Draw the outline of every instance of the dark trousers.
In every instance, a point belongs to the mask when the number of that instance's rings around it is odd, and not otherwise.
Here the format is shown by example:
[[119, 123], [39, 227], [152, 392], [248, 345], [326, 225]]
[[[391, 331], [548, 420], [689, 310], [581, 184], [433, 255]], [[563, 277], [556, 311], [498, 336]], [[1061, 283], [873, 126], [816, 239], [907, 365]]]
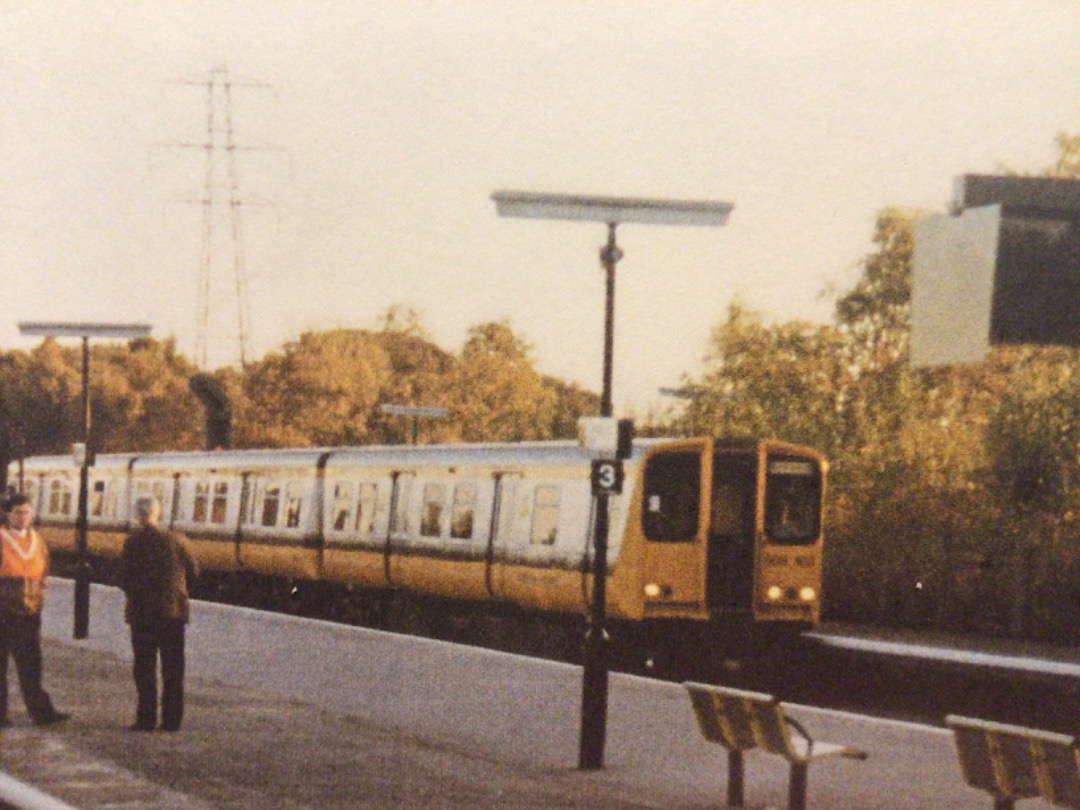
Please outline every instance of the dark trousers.
[[162, 680], [161, 703], [161, 728], [174, 731], [180, 727], [184, 711], [185, 623], [181, 620], [161, 620], [150, 624], [131, 625], [131, 634], [134, 657], [133, 673], [137, 692], [136, 727], [151, 729], [156, 726], [158, 707], [157, 664], [160, 655]]
[[37, 614], [32, 616], [0, 616], [0, 720], [7, 720], [7, 676], [9, 656], [14, 659], [22, 695], [27, 711], [32, 719], [36, 721], [56, 714], [50, 698], [42, 686], [43, 667], [41, 645], [41, 615]]

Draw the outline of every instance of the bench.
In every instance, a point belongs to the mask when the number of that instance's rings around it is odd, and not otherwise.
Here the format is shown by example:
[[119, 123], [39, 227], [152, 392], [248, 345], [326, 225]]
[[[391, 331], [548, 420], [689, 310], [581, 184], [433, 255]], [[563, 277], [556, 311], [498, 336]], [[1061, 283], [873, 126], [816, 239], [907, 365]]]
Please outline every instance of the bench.
[[1040, 797], [1056, 807], [1080, 808], [1080, 751], [1076, 737], [1061, 734], [954, 715], [946, 717], [946, 725], [952, 729], [963, 776], [969, 786], [989, 793], [994, 797], [994, 810], [1013, 810], [1017, 800]]
[[838, 756], [862, 760], [867, 758], [867, 753], [857, 748], [813, 740], [801, 725], [786, 715], [779, 700], [771, 695], [732, 688], [685, 682], [701, 733], [706, 740], [720, 744], [728, 750], [728, 806], [741, 808], [744, 803], [744, 752], [757, 748], [782, 757], [790, 763], [788, 810], [805, 810], [809, 763], [825, 757]]

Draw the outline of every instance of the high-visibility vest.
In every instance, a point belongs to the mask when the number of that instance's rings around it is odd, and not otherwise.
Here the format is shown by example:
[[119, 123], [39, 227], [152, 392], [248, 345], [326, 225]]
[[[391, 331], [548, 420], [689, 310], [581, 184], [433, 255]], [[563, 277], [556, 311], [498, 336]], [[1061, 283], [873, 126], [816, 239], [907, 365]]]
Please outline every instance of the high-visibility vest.
[[32, 615], [40, 612], [43, 604], [45, 584], [48, 571], [48, 553], [45, 544], [38, 533], [32, 527], [21, 537], [9, 529], [0, 526], [0, 614], [15, 615]]

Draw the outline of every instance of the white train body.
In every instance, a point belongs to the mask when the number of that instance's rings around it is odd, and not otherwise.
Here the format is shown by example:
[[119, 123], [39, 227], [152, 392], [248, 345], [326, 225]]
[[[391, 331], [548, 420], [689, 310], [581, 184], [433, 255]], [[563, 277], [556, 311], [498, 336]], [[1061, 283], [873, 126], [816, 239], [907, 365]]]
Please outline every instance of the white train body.
[[[133, 503], [143, 493], [159, 496], [168, 524], [188, 537], [204, 571], [238, 571], [377, 589], [400, 588], [451, 599], [510, 603], [541, 611], [587, 613], [590, 598], [593, 513], [589, 460], [569, 441], [513, 444], [369, 447], [116, 454], [99, 455], [89, 470], [87, 498], [87, 548], [92, 555], [114, 559], [133, 524]], [[622, 494], [610, 496], [607, 607], [610, 617], [632, 621], [674, 619], [704, 622], [737, 615], [754, 622], [813, 624], [820, 614], [821, 511], [826, 463], [809, 448], [769, 441], [637, 440], [626, 464]], [[8, 480], [30, 496], [51, 549], [75, 552], [79, 470], [69, 456], [33, 457], [10, 465]], [[783, 537], [778, 522], [780, 492], [796, 492], [802, 523], [795, 539]]]

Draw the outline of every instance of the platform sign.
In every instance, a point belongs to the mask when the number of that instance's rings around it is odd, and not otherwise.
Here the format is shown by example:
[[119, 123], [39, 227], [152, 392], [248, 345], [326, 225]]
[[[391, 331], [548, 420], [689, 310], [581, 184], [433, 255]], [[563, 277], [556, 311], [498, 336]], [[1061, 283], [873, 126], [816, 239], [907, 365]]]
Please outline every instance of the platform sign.
[[592, 460], [591, 474], [592, 494], [597, 496], [621, 494], [624, 477], [624, 469], [622, 461], [618, 460]]
[[954, 203], [955, 216], [931, 216], [916, 223], [913, 279], [911, 360], [914, 366], [971, 361], [983, 359], [991, 345], [1016, 344], [1080, 346], [1080, 181], [1067, 179], [966, 175], [957, 179]]
[[934, 215], [918, 221], [914, 225], [915, 243], [913, 265], [911, 363], [915, 366], [930, 366], [951, 363], [977, 362], [986, 356], [990, 347], [990, 320], [1001, 213], [1001, 206], [988, 206], [965, 212], [960, 216]]

